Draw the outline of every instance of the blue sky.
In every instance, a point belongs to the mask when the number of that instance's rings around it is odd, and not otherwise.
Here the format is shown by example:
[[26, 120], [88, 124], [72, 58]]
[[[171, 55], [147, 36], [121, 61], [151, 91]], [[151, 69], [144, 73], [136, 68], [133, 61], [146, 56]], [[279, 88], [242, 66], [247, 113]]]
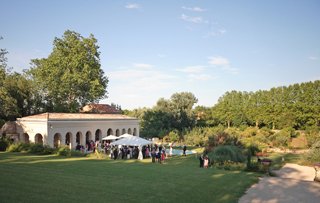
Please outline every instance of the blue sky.
[[100, 49], [101, 65], [105, 73], [109, 78], [108, 97], [100, 103], [118, 103], [126, 110], [141, 107], [152, 107], [160, 97], [169, 98], [173, 93], [185, 91], [192, 92], [199, 100], [198, 105], [213, 106], [224, 93], [231, 90], [252, 91], [320, 79], [320, 0], [306, 0], [232, 1], [199, 0], [177, 1], [168, 0], [158, 1], [116, 1], [56, 0], [52, 1], [38, 0], [0, 0], [1, 9], [0, 34], [4, 39], [0, 41], [0, 48], [8, 49], [8, 64], [16, 71], [29, 68], [30, 59], [47, 57], [52, 52], [52, 43], [55, 37], [61, 37], [67, 29], [75, 31], [87, 38], [91, 32], [97, 39]]

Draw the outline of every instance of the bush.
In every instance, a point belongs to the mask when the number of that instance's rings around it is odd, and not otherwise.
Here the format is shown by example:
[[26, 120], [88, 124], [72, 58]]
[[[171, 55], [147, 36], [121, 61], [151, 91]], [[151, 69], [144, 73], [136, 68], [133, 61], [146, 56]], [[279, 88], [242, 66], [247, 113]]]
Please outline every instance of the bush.
[[80, 151], [71, 150], [71, 156], [74, 157], [83, 157], [87, 155]]
[[0, 140], [0, 151], [6, 151], [7, 147], [8, 147], [9, 143], [4, 137], [1, 137]]
[[256, 136], [258, 132], [258, 128], [254, 127], [248, 127], [240, 134], [244, 137], [249, 137]]
[[218, 165], [214, 166], [218, 169], [231, 170], [243, 170], [245, 169], [245, 165], [242, 163], [235, 162], [229, 161], [225, 161], [222, 165]]
[[218, 163], [221, 165], [223, 165], [225, 161], [239, 162], [243, 162], [245, 159], [244, 155], [243, 155], [241, 150], [239, 147], [228, 145], [223, 145], [215, 148], [214, 151], [210, 152], [208, 155], [210, 159], [216, 163]]
[[319, 127], [310, 127], [306, 130], [306, 134], [305, 134], [307, 141], [309, 147], [313, 146], [311, 145], [317, 142], [318, 141], [320, 141], [320, 131]]
[[225, 132], [221, 132], [209, 137], [208, 141], [208, 145], [209, 149], [210, 149], [216, 146], [223, 145], [241, 145], [241, 144], [237, 136], [235, 135], [229, 135], [229, 134]]
[[286, 128], [276, 133], [270, 137], [274, 146], [279, 147], [287, 147], [289, 143], [292, 136], [294, 136], [294, 131], [293, 133], [292, 128]]
[[11, 144], [8, 148], [7, 151], [12, 152], [26, 152], [30, 150], [30, 144], [26, 143], [13, 143], [15, 144]]
[[44, 155], [55, 154], [56, 150], [57, 149], [52, 148], [48, 145], [44, 145], [43, 151], [44, 152], [40, 153]]
[[313, 163], [320, 162], [320, 141], [316, 141], [318, 142], [314, 143], [309, 151], [306, 155], [306, 159], [311, 162]]
[[42, 154], [44, 151], [44, 146], [41, 144], [32, 144], [34, 143], [30, 144], [30, 148], [29, 152], [33, 154]]
[[61, 148], [60, 146], [57, 152], [57, 155], [62, 156], [71, 156], [71, 151], [69, 147], [67, 146], [62, 146]]

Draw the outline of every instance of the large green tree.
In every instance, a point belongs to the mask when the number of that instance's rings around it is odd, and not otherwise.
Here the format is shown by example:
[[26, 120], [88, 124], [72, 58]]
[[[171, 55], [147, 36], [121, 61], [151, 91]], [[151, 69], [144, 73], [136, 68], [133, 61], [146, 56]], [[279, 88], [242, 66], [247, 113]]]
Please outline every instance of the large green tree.
[[[7, 67], [7, 59], [6, 55], [9, 54], [7, 50], [3, 48], [0, 48], [0, 127], [1, 127], [5, 120], [10, 120], [14, 117], [18, 116], [17, 108], [16, 107], [16, 103], [15, 99], [11, 96], [6, 87], [7, 78], [9, 74], [9, 71]], [[0, 40], [2, 40], [2, 37], [0, 37]]]
[[146, 137], [155, 136], [161, 138], [166, 135], [173, 130], [177, 130], [181, 135], [184, 131], [192, 129], [195, 125], [196, 121], [196, 117], [193, 111], [193, 106], [198, 100], [192, 93], [188, 92], [180, 92], [172, 95], [170, 99], [160, 98], [157, 103], [155, 107], [146, 111], [142, 114], [141, 123], [141, 134]]
[[91, 34], [88, 39], [73, 31], [67, 30], [61, 38], [55, 38], [53, 42], [53, 52], [46, 58], [32, 60], [32, 66], [29, 72], [36, 85], [38, 88], [38, 98], [41, 98], [44, 111], [67, 112], [77, 112], [78, 108], [90, 102], [96, 102], [101, 99], [106, 97], [107, 91], [108, 78], [105, 76], [100, 64], [100, 54], [98, 50], [97, 39]]

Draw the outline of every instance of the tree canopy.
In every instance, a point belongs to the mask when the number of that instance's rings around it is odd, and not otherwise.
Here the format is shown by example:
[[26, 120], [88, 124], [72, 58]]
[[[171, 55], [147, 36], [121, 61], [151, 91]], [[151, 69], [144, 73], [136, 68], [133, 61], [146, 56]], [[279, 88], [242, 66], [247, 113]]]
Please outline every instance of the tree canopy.
[[273, 88], [267, 91], [260, 90], [256, 92], [247, 92], [235, 91], [227, 92], [221, 97], [216, 105], [212, 109], [214, 117], [218, 119], [220, 123], [229, 127], [232, 126], [238, 127], [242, 125], [261, 127], [266, 126], [273, 129], [280, 129], [288, 127], [292, 127], [296, 129], [304, 129], [309, 126], [320, 126], [320, 80], [315, 80], [317, 81]]
[[67, 30], [64, 34], [62, 38], [55, 38], [53, 42], [53, 52], [46, 58], [32, 60], [32, 66], [28, 73], [36, 85], [39, 94], [37, 96], [42, 103], [42, 107], [44, 111], [64, 112], [77, 112], [79, 107], [83, 106], [89, 102], [95, 102], [106, 97], [108, 80], [101, 68], [97, 41], [92, 34], [87, 39], [74, 31]]
[[196, 97], [192, 93], [188, 92], [174, 93], [169, 100], [162, 98], [160, 98], [157, 103], [156, 106], [151, 109], [144, 109], [141, 116], [141, 111], [136, 110], [132, 111], [141, 117], [141, 135], [147, 137], [152, 137], [156, 136], [161, 138], [168, 134], [171, 131], [175, 130], [181, 133], [186, 130], [192, 129], [195, 125], [196, 119], [195, 115], [193, 111], [193, 107], [198, 101]]

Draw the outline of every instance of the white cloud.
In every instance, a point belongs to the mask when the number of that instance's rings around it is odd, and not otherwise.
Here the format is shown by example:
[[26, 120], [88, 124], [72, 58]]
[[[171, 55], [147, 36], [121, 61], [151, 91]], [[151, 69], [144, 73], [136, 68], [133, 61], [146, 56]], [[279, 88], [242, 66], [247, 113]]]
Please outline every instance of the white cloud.
[[223, 35], [227, 32], [226, 29], [222, 28], [216, 30], [212, 30], [205, 35], [204, 37], [214, 37]]
[[204, 81], [215, 78], [213, 77], [209, 74], [205, 73], [206, 69], [206, 66], [197, 65], [195, 66], [189, 66], [184, 68], [178, 69], [175, 70], [181, 72], [188, 74], [186, 76], [191, 82], [194, 81]]
[[308, 59], [313, 60], [318, 60], [319, 58], [315, 56], [309, 56]]
[[238, 69], [231, 66], [231, 65], [228, 59], [224, 57], [218, 56], [212, 56], [214, 57], [209, 57], [209, 61], [208, 62], [209, 64], [214, 66], [217, 67], [221, 68], [221, 69], [226, 71], [232, 74], [238, 74]]
[[147, 64], [134, 64], [134, 68], [128, 68], [114, 71], [107, 73], [110, 79], [115, 82], [120, 86], [125, 89], [133, 89], [140, 92], [143, 91], [154, 91], [167, 88], [171, 86], [171, 81], [174, 77], [174, 76], [164, 73], [156, 69], [151, 65]]
[[125, 7], [125, 8], [130, 9], [137, 9], [141, 8], [139, 4], [133, 3], [128, 3]]
[[194, 16], [188, 16], [184, 14], [182, 14], [180, 18], [185, 21], [188, 22], [199, 24], [206, 23], [208, 23], [208, 21], [204, 20], [201, 16], [197, 16], [193, 17]]
[[216, 56], [212, 57], [209, 57], [209, 61], [208, 63], [212, 65], [223, 66], [228, 66], [230, 63], [228, 59], [220, 56]]
[[199, 7], [187, 7], [183, 6], [182, 9], [192, 11], [199, 12], [203, 12], [207, 10], [205, 9], [203, 9]]
[[189, 74], [188, 77], [190, 80], [191, 81], [196, 81], [194, 80], [200, 81], [198, 80], [202, 81], [206, 81], [210, 79], [211, 79], [215, 78], [208, 74]]
[[197, 65], [199, 66], [191, 66], [179, 69], [176, 70], [182, 72], [187, 73], [200, 73], [204, 71], [205, 67], [206, 66]]

